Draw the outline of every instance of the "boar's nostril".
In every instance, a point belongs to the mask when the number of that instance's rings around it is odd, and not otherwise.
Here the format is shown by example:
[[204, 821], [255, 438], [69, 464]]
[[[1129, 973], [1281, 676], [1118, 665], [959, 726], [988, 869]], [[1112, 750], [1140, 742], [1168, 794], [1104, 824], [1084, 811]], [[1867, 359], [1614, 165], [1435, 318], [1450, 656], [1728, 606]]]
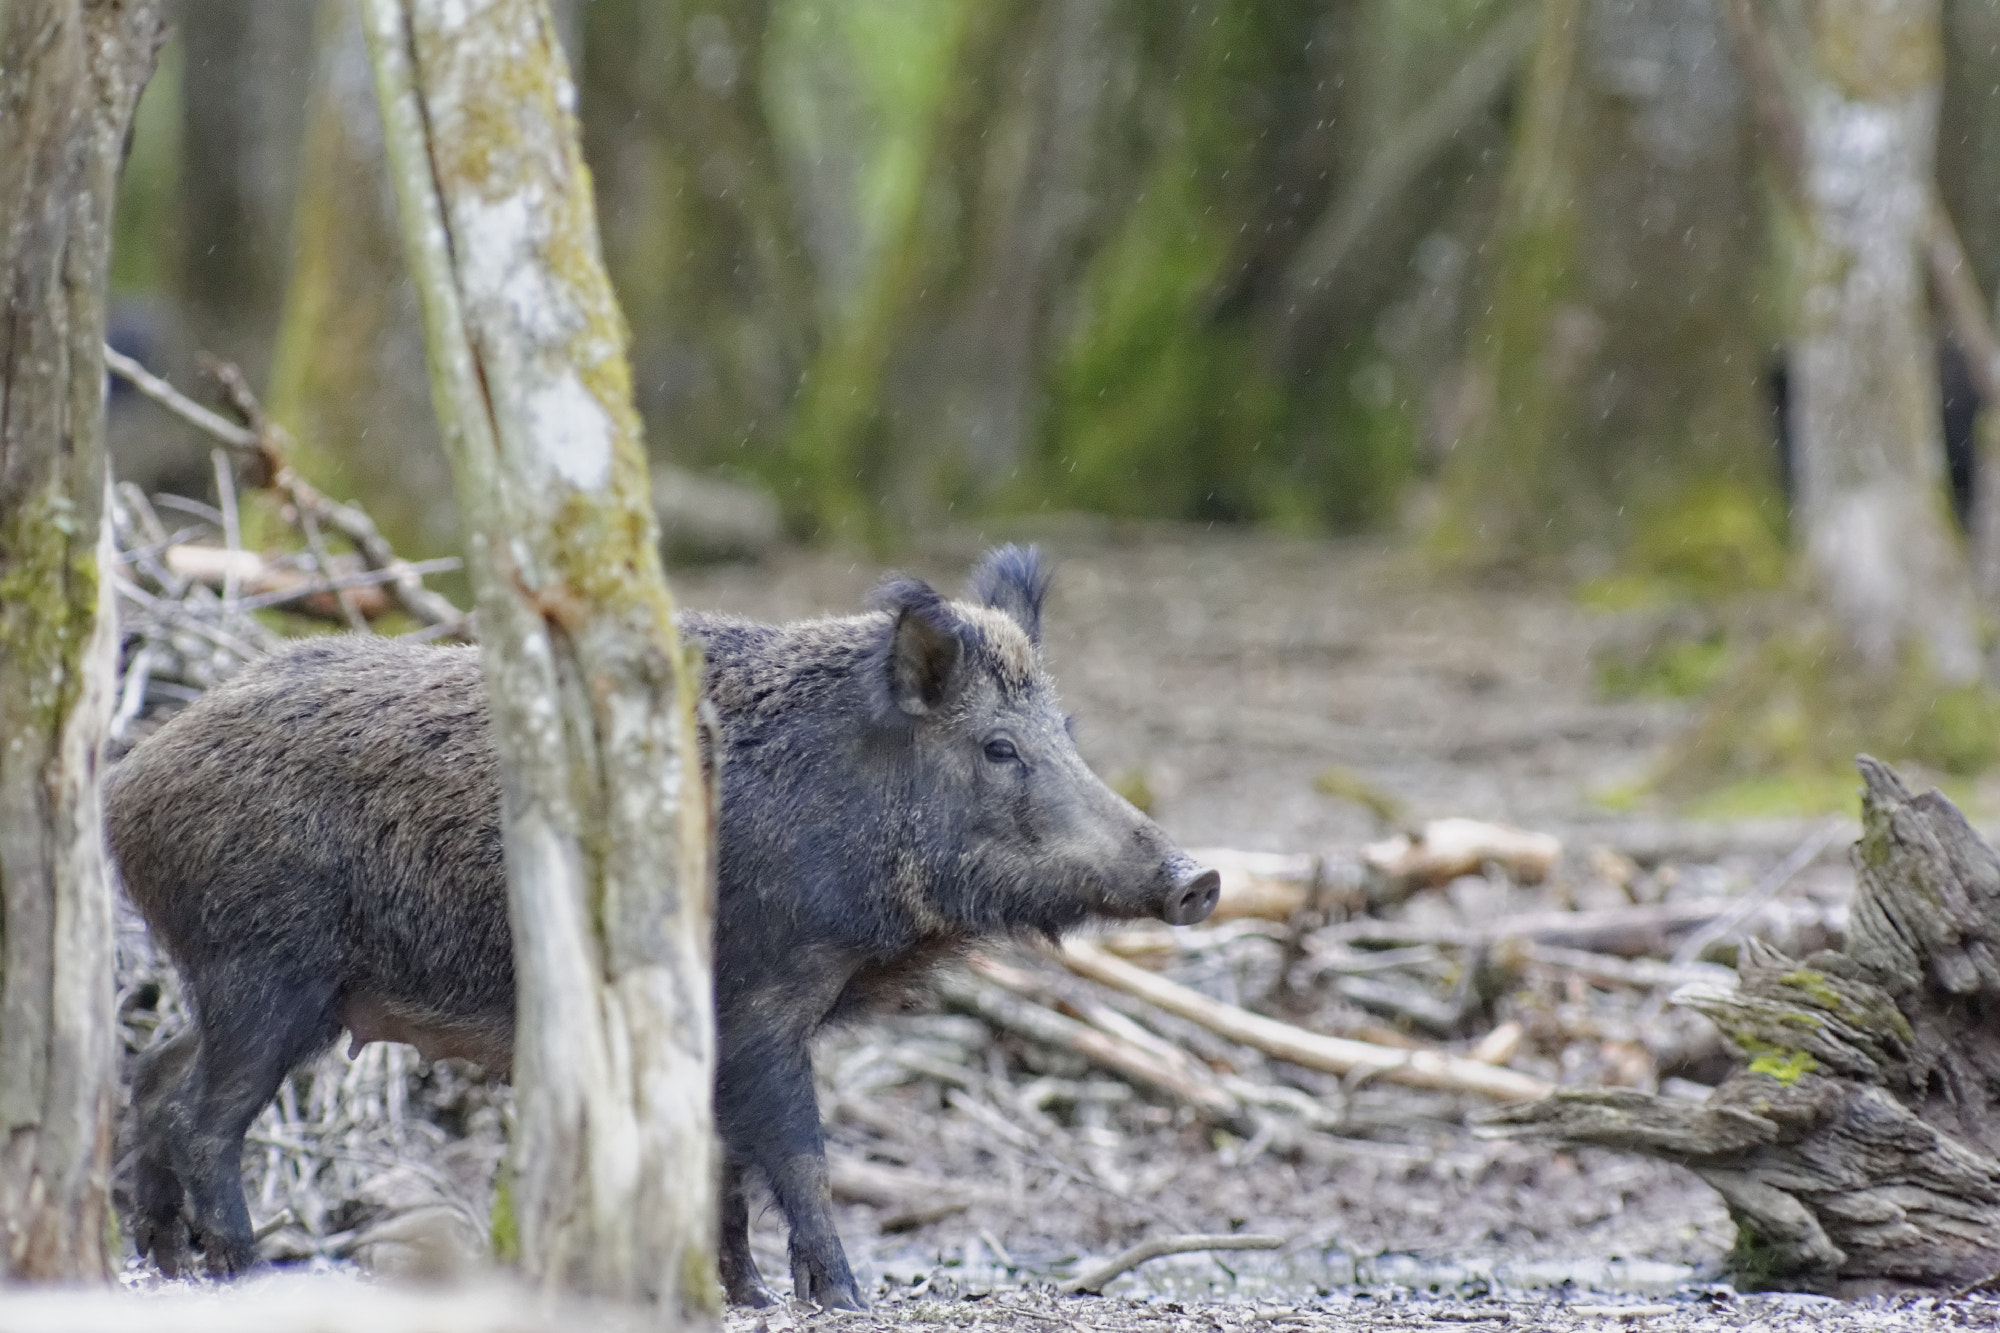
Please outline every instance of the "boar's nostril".
[[1219, 899], [1220, 879], [1219, 873], [1212, 869], [1204, 869], [1197, 872], [1174, 887], [1164, 901], [1161, 914], [1166, 923], [1177, 925], [1190, 925], [1204, 920], [1213, 912]]

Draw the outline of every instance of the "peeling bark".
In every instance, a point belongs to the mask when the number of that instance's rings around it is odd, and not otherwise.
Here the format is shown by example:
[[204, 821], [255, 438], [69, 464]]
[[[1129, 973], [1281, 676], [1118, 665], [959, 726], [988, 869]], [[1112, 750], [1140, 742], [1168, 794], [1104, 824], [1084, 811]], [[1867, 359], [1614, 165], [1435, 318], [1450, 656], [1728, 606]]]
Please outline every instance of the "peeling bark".
[[1575, 1090], [1487, 1116], [1488, 1131], [1616, 1148], [1685, 1163], [1721, 1193], [1740, 1229], [1730, 1262], [1740, 1286], [1815, 1290], [1846, 1296], [1897, 1288], [1949, 1289], [1985, 1281], [2000, 1272], [2000, 1036], [1991, 1020], [2000, 1002], [2000, 859], [1939, 792], [1913, 796], [1889, 768], [1863, 756], [1863, 836], [1855, 852], [1859, 881], [1846, 948], [1792, 960], [1753, 940], [1743, 944], [1738, 988], [1689, 987], [1675, 998], [1713, 1020], [1748, 1063], [1699, 1104], [1626, 1090]]
[[435, 405], [455, 476], [505, 783], [503, 806], [519, 1008], [511, 1202], [523, 1265], [541, 1282], [654, 1305], [685, 1327], [718, 1323], [709, 862], [710, 814], [692, 716], [699, 675], [675, 638], [625, 356], [625, 331], [602, 265], [588, 177], [578, 147], [574, 94], [546, 0], [367, 0], [364, 10], [408, 260], [422, 300]]
[[111, 559], [106, 525], [102, 355], [112, 207], [126, 129], [165, 33], [161, 5], [140, 0], [12, 0], [0, 4], [0, 319], [0, 1281], [107, 1278], [108, 1180], [117, 1096], [110, 887], [102, 845], [97, 771], [110, 714], [116, 637], [105, 565]]

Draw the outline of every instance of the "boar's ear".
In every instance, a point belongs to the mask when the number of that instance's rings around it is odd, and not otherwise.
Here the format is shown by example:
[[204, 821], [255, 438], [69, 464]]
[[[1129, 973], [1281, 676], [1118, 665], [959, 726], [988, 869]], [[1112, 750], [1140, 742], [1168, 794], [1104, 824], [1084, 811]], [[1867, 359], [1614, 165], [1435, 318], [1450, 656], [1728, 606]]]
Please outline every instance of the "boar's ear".
[[913, 578], [895, 578], [881, 585], [868, 599], [872, 607], [891, 612], [892, 622], [877, 652], [871, 655], [871, 674], [881, 692], [879, 712], [886, 718], [917, 718], [935, 710], [950, 696], [963, 653], [959, 621], [942, 598], [926, 584]]
[[991, 550], [975, 569], [969, 582], [970, 595], [983, 604], [1010, 616], [1038, 648], [1040, 644], [1042, 606], [1052, 577], [1042, 566], [1039, 549], [1032, 545], [1024, 549], [1010, 544]]

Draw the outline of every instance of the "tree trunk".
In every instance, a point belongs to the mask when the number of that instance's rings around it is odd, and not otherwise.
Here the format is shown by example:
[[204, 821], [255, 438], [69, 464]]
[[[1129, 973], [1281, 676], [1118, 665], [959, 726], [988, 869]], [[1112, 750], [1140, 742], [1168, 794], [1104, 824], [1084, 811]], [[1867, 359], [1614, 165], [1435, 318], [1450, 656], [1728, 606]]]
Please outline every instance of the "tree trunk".
[[632, 326], [637, 399], [652, 431], [654, 453], [690, 467], [754, 465], [775, 456], [789, 424], [792, 398], [817, 330], [811, 270], [799, 232], [802, 221], [785, 176], [779, 145], [766, 111], [765, 65], [772, 6], [768, 0], [594, 0], [583, 16], [589, 74], [582, 86], [585, 147], [598, 188], [607, 263]]
[[519, 1004], [511, 1200], [523, 1264], [541, 1281], [653, 1304], [688, 1328], [719, 1323], [709, 875], [710, 814], [693, 721], [699, 671], [678, 645], [660, 559], [619, 313], [604, 273], [569, 85], [546, 0], [368, 0], [364, 8], [408, 258], [422, 301], [436, 408], [457, 482], [499, 748], [505, 769], [504, 822]]
[[297, 203], [293, 211], [293, 262], [269, 383], [270, 410], [294, 438], [293, 465], [327, 494], [360, 500], [396, 548], [410, 558], [429, 558], [461, 549], [450, 475], [430, 408], [421, 317], [401, 249], [394, 195], [384, 166], [381, 124], [356, 0], [322, 0]]
[[1793, 961], [1752, 940], [1743, 943], [1738, 989], [1691, 987], [1675, 998], [1712, 1019], [1748, 1062], [1700, 1104], [1624, 1090], [1576, 1090], [1493, 1113], [1486, 1123], [1497, 1132], [1623, 1149], [1687, 1164], [1722, 1195], [1740, 1229], [1730, 1262], [1739, 1286], [1818, 1290], [1849, 1297], [1895, 1287], [1950, 1289], [1987, 1280], [2000, 1270], [2000, 1039], [1989, 1017], [2000, 996], [2000, 859], [1939, 792], [1913, 797], [1890, 769], [1863, 756], [1863, 836], [1854, 853], [1859, 880], [1846, 947]]
[[315, 4], [303, 0], [201, 0], [176, 6], [183, 49], [181, 161], [179, 174], [180, 258], [176, 296], [196, 347], [239, 363], [257, 383], [265, 375], [291, 260], [293, 202], [300, 172], [305, 103], [299, 92], [312, 72]]
[[1879, 671], [1903, 667], [1915, 653], [1945, 684], [1967, 684], [1981, 675], [1978, 622], [1965, 551], [1952, 527], [1944, 488], [1934, 340], [1925, 302], [1923, 251], [1928, 227], [1941, 72], [1938, 0], [1815, 0], [1809, 7], [1810, 57], [1803, 60], [1803, 194], [1800, 290], [1791, 355], [1792, 413], [1799, 536], [1820, 588], [1861, 659]]
[[1541, 0], [1541, 27], [1521, 101], [1495, 235], [1484, 317], [1474, 329], [1470, 356], [1477, 409], [1444, 463], [1446, 511], [1437, 537], [1446, 554], [1476, 565], [1518, 563], [1582, 550], [1584, 572], [1617, 567], [1698, 583], [1774, 578], [1782, 564], [1775, 477], [1760, 389], [1759, 246], [1747, 103], [1719, 6], [1699, 0]]
[[934, 159], [928, 208], [956, 221], [955, 234], [936, 239], [942, 261], [924, 283], [925, 301], [891, 370], [889, 409], [900, 426], [900, 510], [939, 519], [947, 502], [991, 499], [1027, 462], [1042, 425], [1044, 383], [1054, 349], [1059, 295], [1074, 273], [1102, 183], [1106, 103], [1113, 99], [1117, 6], [1110, 0], [1043, 0], [1024, 13], [1003, 13], [995, 29], [1007, 44], [964, 80], [982, 93], [955, 118]]
[[102, 352], [113, 196], [127, 127], [165, 33], [160, 4], [7, 0], [0, 4], [0, 281], [5, 281], [5, 320], [0, 322], [0, 1280], [102, 1279], [108, 1275], [108, 1188], [117, 1097], [115, 1016], [111, 983], [111, 891], [103, 852], [97, 770], [110, 713], [116, 639], [110, 592], [102, 420], [104, 383]]

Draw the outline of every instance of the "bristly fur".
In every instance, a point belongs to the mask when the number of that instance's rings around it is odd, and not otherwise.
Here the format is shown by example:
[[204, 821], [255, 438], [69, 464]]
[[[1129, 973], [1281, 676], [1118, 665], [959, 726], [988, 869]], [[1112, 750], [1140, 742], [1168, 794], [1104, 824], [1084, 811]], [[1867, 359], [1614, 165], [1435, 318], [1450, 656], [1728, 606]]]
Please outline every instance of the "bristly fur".
[[1008, 614], [1019, 624], [1033, 645], [1040, 646], [1042, 610], [1053, 574], [1043, 566], [1038, 547], [1008, 544], [992, 551], [984, 557], [971, 576], [968, 585], [970, 596], [987, 606]]

